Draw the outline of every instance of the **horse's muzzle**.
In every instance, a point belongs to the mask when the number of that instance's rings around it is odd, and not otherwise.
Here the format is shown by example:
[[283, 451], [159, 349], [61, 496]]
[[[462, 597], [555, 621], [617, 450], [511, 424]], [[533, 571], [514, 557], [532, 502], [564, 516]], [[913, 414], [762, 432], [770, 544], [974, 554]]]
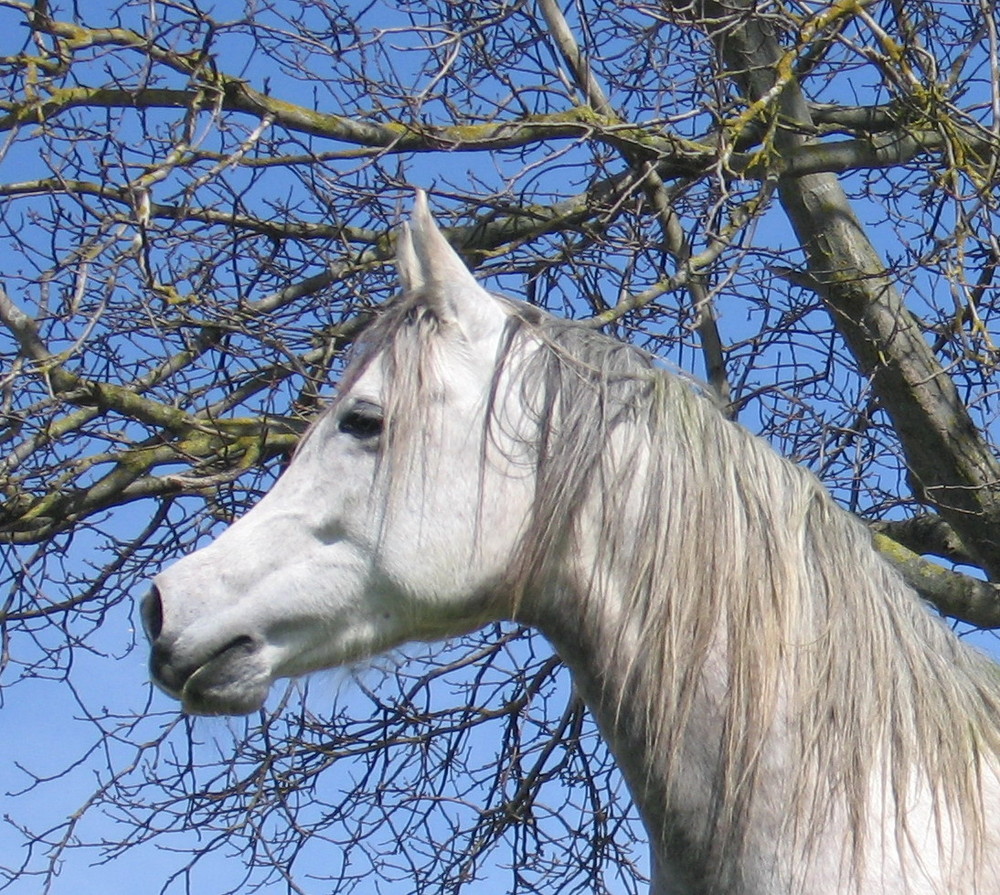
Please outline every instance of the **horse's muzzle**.
[[164, 619], [162, 601], [159, 589], [154, 586], [141, 605], [142, 623], [151, 643], [150, 674], [155, 685], [170, 696], [181, 701], [186, 712], [200, 715], [245, 714], [257, 710], [265, 699], [272, 680], [262, 656], [262, 641], [247, 634], [236, 635], [213, 648], [191, 655], [182, 655], [174, 640], [164, 636], [163, 625]]

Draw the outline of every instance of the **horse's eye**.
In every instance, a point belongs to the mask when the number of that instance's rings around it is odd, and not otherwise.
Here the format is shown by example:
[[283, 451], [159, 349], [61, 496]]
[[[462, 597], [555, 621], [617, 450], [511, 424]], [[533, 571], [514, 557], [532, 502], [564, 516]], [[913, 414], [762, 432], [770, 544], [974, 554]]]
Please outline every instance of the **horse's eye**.
[[382, 434], [383, 424], [383, 418], [379, 409], [373, 405], [359, 404], [347, 411], [340, 419], [338, 428], [340, 432], [361, 440], [374, 438]]

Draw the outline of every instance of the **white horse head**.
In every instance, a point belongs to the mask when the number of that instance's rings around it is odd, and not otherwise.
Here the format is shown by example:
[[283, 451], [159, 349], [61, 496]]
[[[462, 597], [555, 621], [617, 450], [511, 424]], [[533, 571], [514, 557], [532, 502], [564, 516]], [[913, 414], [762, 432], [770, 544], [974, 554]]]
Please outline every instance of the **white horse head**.
[[245, 713], [260, 707], [273, 680], [338, 665], [414, 639], [437, 639], [468, 631], [511, 612], [508, 570], [522, 519], [527, 516], [532, 488], [531, 476], [514, 467], [518, 448], [504, 445], [505, 431], [495, 426], [484, 441], [485, 417], [492, 402], [494, 365], [513, 306], [481, 288], [433, 222], [423, 195], [419, 193], [411, 222], [400, 229], [396, 263], [404, 295], [360, 347], [333, 404], [308, 433], [288, 468], [264, 499], [208, 546], [183, 559], [158, 576], [143, 611], [153, 644], [152, 678], [193, 713]]
[[997, 893], [1000, 840], [987, 821], [1000, 812], [1000, 691], [995, 668], [958, 641], [875, 554], [865, 528], [836, 507], [815, 478], [784, 460], [639, 350], [482, 290], [441, 234], [419, 194], [411, 221], [399, 233], [397, 258], [402, 291], [357, 344], [335, 400], [306, 436], [287, 471], [258, 505], [209, 545], [162, 572], [143, 608], [155, 681], [193, 713], [247, 713], [261, 706], [273, 680], [352, 661], [411, 639], [442, 639], [506, 617], [534, 624], [554, 643], [612, 747], [650, 833], [656, 888], [664, 892], [769, 893]]

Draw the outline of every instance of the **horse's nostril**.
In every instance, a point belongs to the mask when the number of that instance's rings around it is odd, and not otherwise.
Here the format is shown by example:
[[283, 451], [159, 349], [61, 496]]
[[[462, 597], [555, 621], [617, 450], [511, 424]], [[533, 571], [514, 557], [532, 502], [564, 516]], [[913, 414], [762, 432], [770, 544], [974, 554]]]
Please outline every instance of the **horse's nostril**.
[[162, 602], [158, 588], [153, 584], [149, 593], [143, 600], [141, 606], [141, 616], [144, 629], [148, 639], [152, 642], [156, 641], [162, 632], [163, 622]]

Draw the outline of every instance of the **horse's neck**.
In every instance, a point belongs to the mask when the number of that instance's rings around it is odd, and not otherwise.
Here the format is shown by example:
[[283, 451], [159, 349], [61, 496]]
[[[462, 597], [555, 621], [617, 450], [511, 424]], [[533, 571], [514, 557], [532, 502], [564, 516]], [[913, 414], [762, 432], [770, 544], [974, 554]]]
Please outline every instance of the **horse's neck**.
[[[685, 721], [675, 743], [665, 746], [660, 735], [650, 726], [648, 702], [636, 691], [633, 670], [648, 659], [641, 652], [644, 638], [628, 627], [638, 623], [621, 612], [613, 594], [598, 607], [603, 617], [585, 611], [571, 592], [555, 598], [538, 620], [538, 625], [572, 671], [575, 685], [593, 714], [618, 763], [650, 837], [654, 894], [720, 892], [718, 866], [710, 866], [719, 857], [709, 841], [709, 820], [716, 808], [723, 741], [726, 680], [724, 646], [715, 643], [702, 665], [690, 704], [684, 707]], [[746, 885], [751, 877], [772, 879], [778, 868], [760, 865], [761, 857], [748, 842], [742, 853], [753, 866], [729, 868], [728, 875]], [[616, 662], [601, 661], [607, 656], [609, 631], [617, 638]], [[754, 829], [753, 838], [774, 842], [779, 830]], [[775, 742], [775, 756], [781, 753], [781, 745]], [[780, 778], [780, 768], [774, 768], [776, 780]]]
[[[623, 602], [611, 591], [603, 599], [584, 601], [569, 587], [556, 590], [532, 619], [571, 669], [576, 686], [594, 716], [619, 765], [650, 838], [654, 895], [772, 895], [777, 892], [849, 891], [907, 893], [1000, 892], [993, 887], [1000, 860], [996, 836], [982, 844], [986, 854], [973, 860], [991, 868], [989, 887], [930, 881], [949, 873], [936, 868], [939, 849], [968, 848], [960, 841], [937, 839], [935, 820], [943, 825], [948, 837], [956, 834], [947, 817], [936, 817], [943, 805], [930, 801], [918, 778], [908, 778], [913, 790], [907, 808], [912, 825], [904, 833], [913, 840], [903, 850], [917, 859], [902, 857], [896, 840], [881, 827], [899, 820], [892, 807], [897, 796], [882, 779], [888, 743], [872, 742], [868, 804], [874, 812], [854, 827], [827, 782], [817, 779], [812, 814], [794, 799], [802, 768], [794, 756], [793, 732], [781, 683], [768, 728], [754, 754], [754, 772], [742, 781], [744, 789], [754, 789], [753, 804], [745, 804], [749, 822], [740, 829], [738, 842], [717, 838], [729, 808], [720, 809], [720, 792], [725, 791], [726, 760], [737, 745], [727, 740], [726, 714], [731, 686], [724, 635], [715, 635], [688, 689], [691, 695], [676, 718], [651, 720], [649, 690], [636, 685], [637, 670], [649, 664], [648, 643], [638, 626], [649, 621], [629, 618]], [[996, 771], [984, 768], [983, 812], [988, 816], [1000, 808]], [[852, 835], [868, 839], [865, 869], [855, 878], [851, 854]], [[898, 862], [916, 861], [905, 870]], [[607, 660], [613, 646], [614, 661]]]

